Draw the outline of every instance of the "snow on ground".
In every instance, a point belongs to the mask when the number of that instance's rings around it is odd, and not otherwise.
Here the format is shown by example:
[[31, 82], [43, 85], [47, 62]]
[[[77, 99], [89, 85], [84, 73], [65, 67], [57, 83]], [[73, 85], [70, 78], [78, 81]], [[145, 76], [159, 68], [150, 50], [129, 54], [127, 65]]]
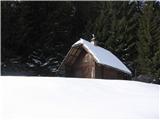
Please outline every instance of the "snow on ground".
[[87, 79], [70, 78], [48, 77], [0, 77], [0, 90], [1, 92], [0, 97], [2, 98], [1, 105], [2, 105], [1, 110], [2, 120], [25, 120], [23, 119], [32, 120], [38, 120], [42, 119], [45, 120], [58, 118], [67, 119], [72, 118], [91, 119], [110, 118], [121, 119], [125, 118], [132, 119], [159, 119], [159, 101], [160, 87], [159, 85], [137, 82], [133, 81], [117, 80], [109, 80]]

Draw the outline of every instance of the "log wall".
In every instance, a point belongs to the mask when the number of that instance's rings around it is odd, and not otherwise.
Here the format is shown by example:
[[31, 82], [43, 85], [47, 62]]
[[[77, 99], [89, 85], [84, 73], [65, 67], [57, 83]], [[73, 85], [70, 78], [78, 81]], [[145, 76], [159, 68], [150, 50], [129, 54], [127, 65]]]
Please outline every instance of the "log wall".
[[[106, 65], [103, 65], [96, 63], [92, 55], [84, 49], [81, 49], [81, 51], [78, 56], [76, 56], [73, 58], [71, 59], [74, 59], [74, 63], [72, 64], [66, 64], [65, 67], [65, 72], [67, 77], [71, 77], [86, 78], [91, 78], [108, 79], [129, 79], [129, 76], [126, 76], [128, 75], [118, 70], [113, 68]], [[72, 63], [72, 60], [70, 60], [70, 63]]]
[[95, 75], [91, 73], [94, 71], [92, 71], [93, 63], [93, 57], [88, 53], [84, 50], [82, 50], [80, 54], [76, 60], [72, 67], [72, 71], [70, 72], [72, 72], [72, 76], [75, 77], [87, 78], [91, 78]]

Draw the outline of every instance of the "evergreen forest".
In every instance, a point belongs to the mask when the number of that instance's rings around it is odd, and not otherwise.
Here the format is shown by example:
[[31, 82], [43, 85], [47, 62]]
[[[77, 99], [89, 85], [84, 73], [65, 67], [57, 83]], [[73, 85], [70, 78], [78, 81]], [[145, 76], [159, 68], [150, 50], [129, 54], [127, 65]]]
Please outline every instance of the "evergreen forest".
[[88, 40], [92, 38], [91, 34], [95, 34], [99, 46], [109, 50], [119, 58], [133, 73], [132, 80], [138, 80], [139, 75], [147, 78], [151, 78], [151, 80], [146, 80], [145, 82], [155, 83], [160, 84], [160, 1], [152, 1], [148, 2], [144, 1], [76, 1], [12, 1], [1, 1], [1, 75], [31, 76], [56, 76], [57, 69], [72, 45], [81, 38]]

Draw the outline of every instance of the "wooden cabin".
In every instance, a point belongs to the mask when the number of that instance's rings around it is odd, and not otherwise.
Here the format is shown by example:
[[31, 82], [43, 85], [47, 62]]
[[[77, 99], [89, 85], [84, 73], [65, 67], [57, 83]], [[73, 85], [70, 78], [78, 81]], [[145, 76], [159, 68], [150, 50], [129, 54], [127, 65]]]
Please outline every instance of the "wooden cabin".
[[131, 75], [131, 71], [114, 55], [109, 51], [94, 44], [94, 41], [90, 42], [87, 41], [83, 39], [81, 39], [74, 44], [73, 44], [71, 48], [64, 59], [60, 66], [58, 70], [58, 73], [62, 72], [64, 76], [69, 77], [88, 78], [110, 79], [130, 79]]

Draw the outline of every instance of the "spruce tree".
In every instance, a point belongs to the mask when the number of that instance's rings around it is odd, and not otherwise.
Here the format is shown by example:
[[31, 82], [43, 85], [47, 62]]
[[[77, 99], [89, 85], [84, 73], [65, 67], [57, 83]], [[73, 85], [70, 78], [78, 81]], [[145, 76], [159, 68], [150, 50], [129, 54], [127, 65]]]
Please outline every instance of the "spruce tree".
[[146, 2], [144, 6], [142, 8], [142, 13], [139, 20], [139, 25], [138, 36], [139, 40], [137, 43], [138, 57], [137, 61], [138, 67], [137, 67], [139, 74], [145, 74], [150, 75], [156, 77], [157, 77], [160, 75], [159, 73], [160, 69], [159, 71], [160, 51], [160, 26], [159, 13], [156, 9], [154, 5], [155, 5], [155, 2]]
[[152, 45], [152, 49], [153, 55], [152, 59], [153, 63], [153, 67], [152, 71], [153, 69], [153, 74], [157, 79], [158, 81], [155, 82], [160, 82], [160, 6], [159, 2], [155, 2], [157, 3], [154, 3], [153, 10], [154, 15], [152, 20], [151, 29], [152, 39], [153, 37]]

